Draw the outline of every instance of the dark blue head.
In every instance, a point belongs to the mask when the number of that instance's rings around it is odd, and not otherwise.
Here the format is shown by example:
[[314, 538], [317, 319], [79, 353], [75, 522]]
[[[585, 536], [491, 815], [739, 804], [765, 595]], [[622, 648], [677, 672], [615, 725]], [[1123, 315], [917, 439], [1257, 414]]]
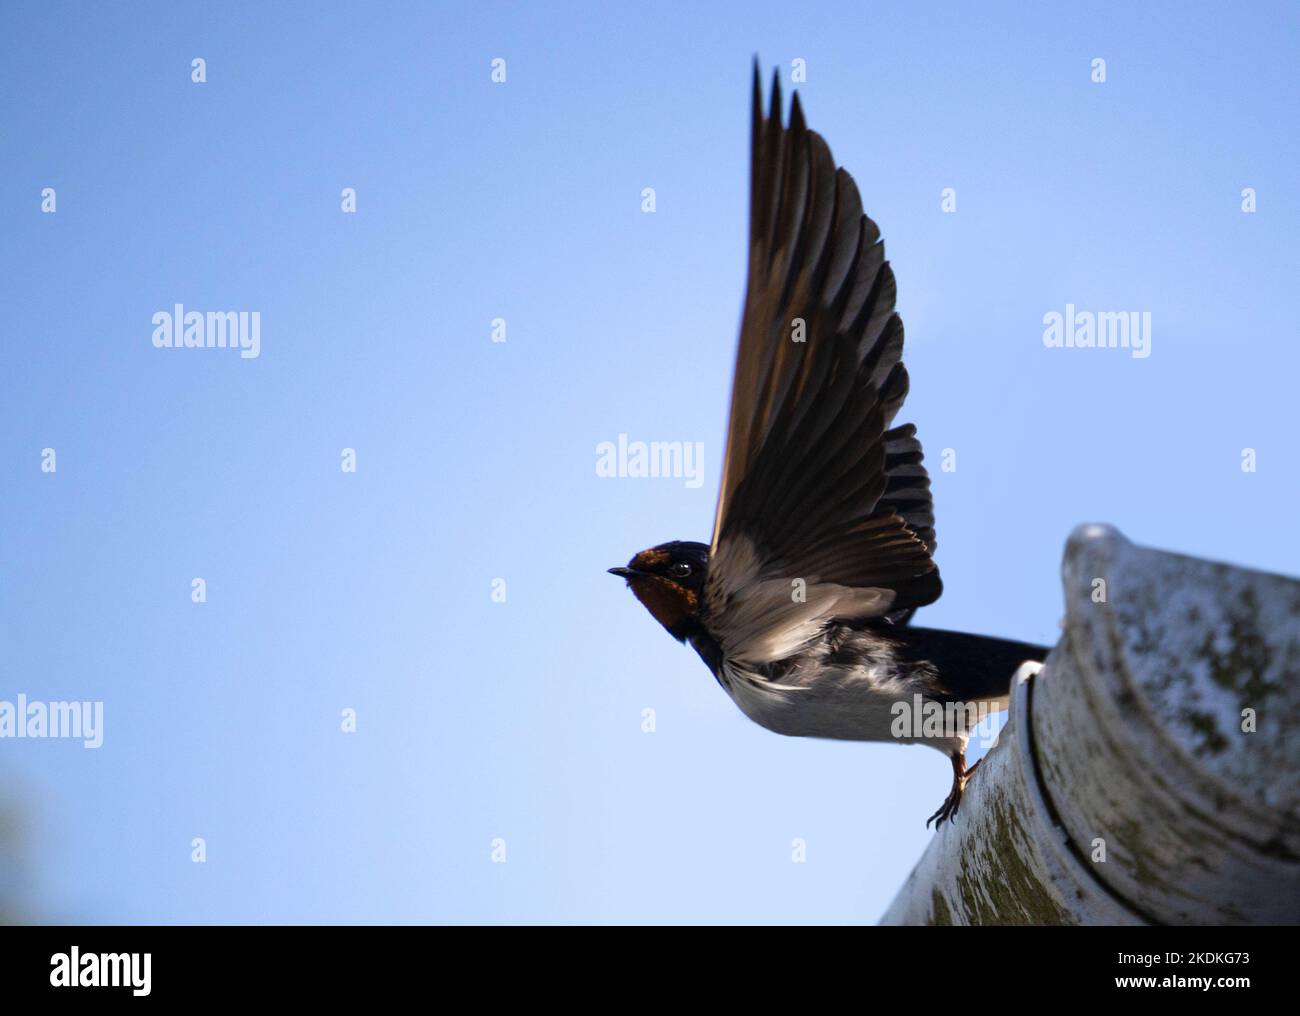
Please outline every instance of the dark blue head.
[[707, 575], [709, 548], [707, 544], [685, 541], [671, 541], [638, 553], [623, 567], [610, 568], [608, 572], [625, 578], [634, 594], [658, 621], [679, 641], [689, 637], [698, 626], [704, 585]]

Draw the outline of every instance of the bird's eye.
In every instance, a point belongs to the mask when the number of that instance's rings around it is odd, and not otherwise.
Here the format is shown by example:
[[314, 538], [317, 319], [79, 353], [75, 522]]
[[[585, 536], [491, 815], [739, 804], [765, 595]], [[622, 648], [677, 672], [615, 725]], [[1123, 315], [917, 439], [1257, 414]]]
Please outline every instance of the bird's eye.
[[668, 570], [668, 574], [672, 577], [677, 578], [682, 578], [689, 577], [692, 572], [692, 568], [689, 563], [682, 561], [672, 563]]

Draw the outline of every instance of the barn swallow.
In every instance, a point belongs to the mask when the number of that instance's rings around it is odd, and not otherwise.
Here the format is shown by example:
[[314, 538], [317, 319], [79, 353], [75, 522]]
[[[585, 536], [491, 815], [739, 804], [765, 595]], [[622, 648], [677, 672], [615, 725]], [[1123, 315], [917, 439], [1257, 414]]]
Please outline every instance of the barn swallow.
[[721, 486], [711, 543], [673, 541], [642, 551], [609, 572], [625, 578], [635, 596], [674, 638], [691, 644], [744, 714], [770, 731], [793, 736], [928, 744], [949, 756], [954, 777], [949, 795], [930, 819], [938, 827], [957, 813], [970, 774], [964, 757], [972, 725], [961, 708], [928, 712], [945, 719], [928, 727], [906, 713], [920, 705], [1005, 707], [1013, 674], [1022, 661], [1045, 659], [1045, 647], [909, 625], [913, 612], [940, 597], [932, 496], [914, 425], [892, 425], [910, 387], [902, 359], [903, 325], [895, 309], [896, 286], [877, 225], [865, 215], [854, 179], [835, 163], [824, 139], [806, 126], [797, 91], [785, 126], [778, 77], [765, 118], [757, 62], [753, 81], [748, 278], [734, 375]]

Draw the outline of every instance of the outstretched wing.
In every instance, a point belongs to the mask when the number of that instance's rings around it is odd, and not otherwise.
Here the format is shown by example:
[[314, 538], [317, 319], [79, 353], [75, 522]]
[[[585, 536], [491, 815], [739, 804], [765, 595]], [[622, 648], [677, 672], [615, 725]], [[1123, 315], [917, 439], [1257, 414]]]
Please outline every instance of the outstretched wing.
[[908, 375], [901, 361], [904, 327], [894, 310], [895, 284], [875, 222], [865, 216], [853, 178], [836, 166], [824, 139], [807, 128], [796, 92], [789, 127], [782, 126], [779, 82], [774, 82], [770, 113], [764, 119], [757, 64], [754, 81], [748, 283], [735, 372], [723, 476], [711, 549], [704, 607], [728, 657], [750, 663], [772, 662], [799, 650], [830, 620], [902, 615], [937, 599], [942, 587], [931, 556], [935, 540], [929, 481], [913, 425], [890, 426], [908, 390]]

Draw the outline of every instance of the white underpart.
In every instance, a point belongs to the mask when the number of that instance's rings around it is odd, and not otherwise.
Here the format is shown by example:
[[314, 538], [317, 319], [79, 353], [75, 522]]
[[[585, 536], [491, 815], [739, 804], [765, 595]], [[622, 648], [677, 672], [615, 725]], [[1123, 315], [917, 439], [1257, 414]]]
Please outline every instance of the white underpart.
[[824, 666], [814, 660], [790, 672], [779, 686], [729, 659], [723, 662], [727, 690], [741, 711], [754, 722], [774, 732], [788, 736], [925, 744], [947, 754], [965, 750], [970, 731], [958, 728], [944, 730], [943, 736], [895, 736], [895, 706], [900, 702], [914, 704], [915, 688], [884, 665]]

